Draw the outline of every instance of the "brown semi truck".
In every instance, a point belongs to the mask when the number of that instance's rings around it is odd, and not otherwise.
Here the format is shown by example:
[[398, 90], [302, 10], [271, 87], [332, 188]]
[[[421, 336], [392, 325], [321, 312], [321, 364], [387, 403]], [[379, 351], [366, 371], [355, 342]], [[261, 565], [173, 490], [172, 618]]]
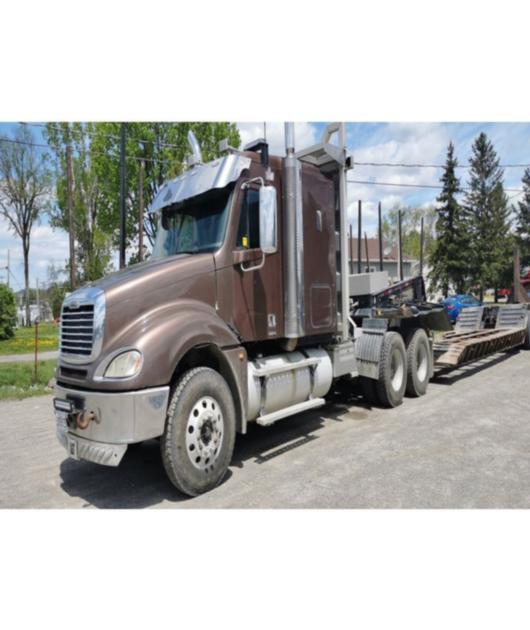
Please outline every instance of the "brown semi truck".
[[[269, 156], [267, 143], [261, 138], [240, 151], [224, 146], [224, 157], [203, 164], [197, 141], [190, 135], [192, 154], [190, 169], [161, 188], [149, 209], [159, 226], [151, 259], [108, 276], [67, 296], [61, 314], [61, 341], [54, 400], [58, 437], [71, 457], [117, 467], [129, 445], [160, 437], [162, 459], [170, 480], [181, 491], [191, 496], [210, 490], [223, 479], [231, 460], [236, 433], [245, 433], [250, 422], [269, 425], [281, 419], [323, 405], [336, 379], [359, 379], [369, 402], [389, 407], [399, 405], [405, 393], [418, 397], [426, 392], [435, 361], [434, 329], [451, 329], [442, 307], [427, 303], [421, 276], [389, 287], [386, 272], [349, 274], [346, 175], [353, 162], [346, 150], [344, 124], [330, 124], [319, 144], [295, 153], [293, 124], [286, 123], [286, 156]], [[512, 346], [528, 337], [526, 310], [516, 322], [521, 334], [509, 337]]]

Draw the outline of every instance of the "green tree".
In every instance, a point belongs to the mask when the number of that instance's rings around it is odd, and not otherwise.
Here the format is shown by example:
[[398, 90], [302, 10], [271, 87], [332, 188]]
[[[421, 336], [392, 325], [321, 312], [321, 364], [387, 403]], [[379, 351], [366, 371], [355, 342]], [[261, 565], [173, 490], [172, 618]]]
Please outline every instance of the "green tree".
[[466, 195], [464, 206], [468, 232], [470, 240], [469, 255], [470, 274], [474, 283], [478, 285], [482, 300], [485, 289], [501, 287], [511, 261], [510, 248], [511, 243], [508, 201], [503, 188], [503, 171], [499, 166], [499, 160], [493, 145], [483, 131], [476, 139], [472, 147], [472, 155], [469, 161], [471, 167], [469, 185], [470, 190]]
[[29, 280], [29, 257], [32, 229], [40, 214], [45, 210], [51, 189], [50, 173], [47, 164], [47, 155], [41, 152], [34, 144], [33, 134], [27, 126], [19, 125], [16, 129], [13, 139], [5, 138], [3, 142], [0, 137], [0, 215], [4, 216], [7, 221], [8, 226], [22, 241], [24, 267], [25, 293], [25, 312], [26, 325], [30, 325]]
[[76, 241], [76, 266], [78, 279], [81, 283], [99, 279], [109, 268], [111, 253], [111, 239], [101, 225], [101, 210], [104, 198], [101, 192], [101, 186], [91, 156], [90, 148], [94, 127], [94, 123], [47, 123], [45, 135], [54, 157], [56, 176], [56, 200], [50, 209], [51, 225], [69, 231], [69, 220], [67, 200], [67, 172], [66, 149], [69, 142], [72, 146], [73, 182], [73, 218]]
[[56, 319], [60, 317], [61, 308], [65, 296], [70, 290], [69, 283], [62, 280], [65, 274], [64, 269], [58, 269], [53, 263], [48, 266], [48, 286], [46, 292], [46, 296], [52, 310], [53, 317]]
[[523, 194], [522, 198], [514, 209], [516, 218], [515, 223], [516, 242], [519, 247], [521, 255], [521, 262], [523, 266], [530, 265], [530, 168], [527, 168], [522, 178]]
[[[424, 220], [424, 260], [428, 261], [432, 253], [434, 238], [433, 236], [436, 213], [433, 207], [420, 208], [408, 207], [401, 208], [402, 214], [402, 248], [404, 256], [417, 260], [420, 258], [421, 235], [420, 230], [422, 217]], [[384, 218], [382, 224], [383, 239], [385, 244], [398, 245], [398, 216], [399, 208], [395, 207]]]
[[455, 170], [458, 165], [457, 159], [454, 155], [454, 144], [450, 142], [447, 152], [446, 162], [441, 180], [443, 188], [437, 199], [438, 204], [435, 230], [436, 234], [432, 255], [430, 259], [431, 269], [430, 277], [435, 288], [440, 288], [446, 297], [452, 284], [458, 294], [463, 292], [468, 271], [468, 255], [469, 239], [463, 212], [456, 198], [461, 192], [460, 182], [456, 175]]
[[[189, 150], [187, 139], [188, 129], [193, 130], [201, 146], [203, 160], [207, 161], [219, 156], [218, 144], [223, 138], [228, 138], [229, 144], [239, 146], [240, 140], [236, 124], [226, 122], [210, 123], [144, 123], [126, 123], [126, 179], [127, 247], [137, 245], [139, 229], [139, 192], [138, 188], [140, 163], [143, 159], [145, 167], [144, 184], [143, 188], [145, 208], [149, 206], [162, 184], [169, 178], [175, 177], [183, 171]], [[119, 226], [120, 204], [119, 186], [120, 176], [120, 123], [95, 123], [90, 150], [103, 201], [101, 215], [101, 226], [105, 233], [112, 235], [113, 244], [117, 246], [119, 242]], [[146, 212], [143, 228], [150, 242], [153, 243], [156, 227], [150, 216]]]
[[16, 301], [14, 292], [4, 284], [0, 284], [0, 340], [5, 340], [14, 336], [14, 329], [16, 322]]

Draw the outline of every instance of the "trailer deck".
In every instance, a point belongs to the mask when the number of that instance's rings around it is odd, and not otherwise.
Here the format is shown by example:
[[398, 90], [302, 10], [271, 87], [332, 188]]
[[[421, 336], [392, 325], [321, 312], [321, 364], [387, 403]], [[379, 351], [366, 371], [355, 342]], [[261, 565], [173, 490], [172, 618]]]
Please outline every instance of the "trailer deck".
[[509, 350], [522, 345], [525, 341], [527, 333], [527, 321], [528, 313], [525, 305], [516, 304], [496, 307], [495, 321], [494, 328], [484, 328], [484, 322], [490, 319], [485, 307], [468, 308], [463, 311], [454, 331], [445, 333], [442, 338], [434, 342], [433, 346], [434, 362], [435, 367], [447, 368], [456, 367], [498, 352]]

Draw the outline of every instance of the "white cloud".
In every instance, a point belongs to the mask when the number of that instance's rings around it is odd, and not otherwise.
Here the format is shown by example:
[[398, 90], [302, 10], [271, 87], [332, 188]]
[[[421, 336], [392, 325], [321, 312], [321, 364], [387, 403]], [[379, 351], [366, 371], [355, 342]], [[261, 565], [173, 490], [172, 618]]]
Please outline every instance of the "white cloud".
[[[443, 164], [450, 137], [447, 127], [440, 123], [392, 123], [377, 125], [374, 131], [359, 145], [351, 131], [348, 135], [349, 146], [356, 162], [419, 164]], [[363, 231], [374, 234], [377, 228], [377, 205], [380, 200], [382, 204], [383, 216], [392, 209], [409, 205], [418, 205], [431, 204], [439, 191], [435, 190], [396, 187], [372, 184], [351, 184], [347, 187], [350, 201], [350, 220], [357, 224], [357, 199], [363, 199]], [[348, 173], [348, 179], [371, 182], [382, 182], [390, 184], [439, 185], [441, 169], [416, 167], [410, 168], [387, 166], [365, 166], [357, 164], [353, 170]]]
[[[269, 153], [283, 156], [285, 153], [284, 122], [266, 122], [266, 137], [269, 144]], [[296, 150], [300, 150], [318, 142], [318, 135], [315, 126], [310, 123], [304, 122], [297, 122], [295, 125], [295, 144]], [[264, 122], [246, 122], [244, 123], [238, 123], [242, 146], [253, 140], [264, 136]]]
[[[36, 277], [42, 283], [46, 281], [48, 267], [52, 262], [57, 266], [64, 266], [65, 262], [68, 257], [68, 234], [61, 230], [54, 230], [45, 222], [36, 225], [32, 230], [30, 248], [30, 284], [34, 286]], [[20, 239], [9, 230], [7, 222], [4, 218], [0, 218], [0, 277], [3, 282], [6, 276], [5, 267], [7, 263], [7, 249], [10, 254], [11, 284], [17, 288], [22, 288], [24, 281], [23, 254]]]

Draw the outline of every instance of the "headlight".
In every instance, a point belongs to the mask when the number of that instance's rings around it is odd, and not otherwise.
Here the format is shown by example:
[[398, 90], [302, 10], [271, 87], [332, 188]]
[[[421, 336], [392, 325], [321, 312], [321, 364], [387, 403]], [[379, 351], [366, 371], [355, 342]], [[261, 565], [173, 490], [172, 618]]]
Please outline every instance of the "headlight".
[[141, 369], [143, 360], [142, 355], [138, 350], [131, 350], [123, 353], [114, 358], [108, 366], [104, 374], [105, 378], [126, 378], [135, 376]]

